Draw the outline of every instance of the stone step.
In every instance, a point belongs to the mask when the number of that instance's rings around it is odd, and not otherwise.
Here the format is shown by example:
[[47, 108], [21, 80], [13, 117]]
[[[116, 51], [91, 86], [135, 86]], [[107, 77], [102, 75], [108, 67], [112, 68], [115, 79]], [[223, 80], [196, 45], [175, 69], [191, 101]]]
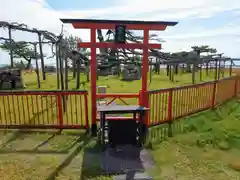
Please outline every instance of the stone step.
[[137, 147], [135, 147], [131, 145], [126, 145], [122, 146], [118, 146], [116, 149], [108, 148], [103, 152], [102, 160], [101, 161], [101, 165], [104, 173], [116, 175], [114, 174], [126, 174], [126, 172], [137, 172], [141, 174], [140, 172], [146, 172], [144, 171], [154, 167], [154, 163], [150, 153], [145, 149], [141, 149]]
[[153, 178], [149, 176], [148, 176], [146, 172], [129, 172], [123, 175], [121, 175], [113, 176], [113, 180], [153, 180]]

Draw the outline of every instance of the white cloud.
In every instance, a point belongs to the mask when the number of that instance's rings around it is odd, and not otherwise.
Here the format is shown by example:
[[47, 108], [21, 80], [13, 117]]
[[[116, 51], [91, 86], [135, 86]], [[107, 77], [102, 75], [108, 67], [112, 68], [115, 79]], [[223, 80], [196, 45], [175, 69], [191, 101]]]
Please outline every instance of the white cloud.
[[[22, 22], [32, 27], [40, 29], [45, 29], [49, 31], [54, 33], [59, 34], [61, 30], [61, 24], [60, 17], [68, 17], [67, 15], [63, 14], [60, 12], [55, 11], [47, 5], [44, 1], [45, 0], [10, 0], [6, 1], [4, 0], [0, 0], [1, 7], [0, 16], [2, 21]], [[65, 29], [71, 31], [71, 33], [77, 33], [80, 31], [75, 30], [69, 25], [64, 25]]]
[[232, 13], [237, 16], [240, 15], [240, 10], [239, 9], [235, 11]]
[[[217, 49], [219, 53], [223, 53], [227, 56], [235, 58], [238, 58], [240, 54], [239, 53], [238, 49], [239, 45], [239, 39], [235, 39], [237, 38], [234, 36], [214, 36], [204, 37], [200, 37], [194, 36], [196, 37], [181, 39], [170, 39], [165, 42], [167, 43], [163, 43], [163, 51], [169, 52], [170, 51], [187, 51], [191, 49], [191, 46], [198, 45], [208, 45]], [[172, 45], [173, 43], [174, 45], [174, 46]]]
[[194, 29], [194, 32], [186, 34], [182, 34], [168, 35], [163, 35], [164, 38], [169, 39], [181, 40], [193, 38], [203, 38], [214, 37], [218, 37], [220, 39], [219, 37], [230, 36], [234, 36], [239, 38], [240, 34], [240, 26], [226, 26], [226, 27], [211, 29], [208, 30], [206, 27], [204, 30], [204, 28], [197, 30], [198, 29]]
[[[181, 25], [181, 21], [187, 18], [206, 18], [217, 14], [226, 11], [236, 10], [236, 18], [240, 18], [237, 13], [240, 7], [240, 0], [231, 0], [231, 2], [224, 0], [210, 0], [212, 1], [202, 0], [195, 1], [189, 0], [184, 0], [180, 1], [172, 0], [148, 0], [146, 4], [146, 0], [122, 0], [120, 5], [114, 7], [110, 7], [99, 9], [72, 11], [55, 11], [42, 0], [0, 0], [1, 7], [0, 16], [2, 21], [15, 21], [27, 24], [31, 27], [48, 30], [57, 34], [60, 32], [61, 26], [60, 18], [91, 18], [95, 17], [111, 19], [131, 19], [154, 20], [180, 20], [180, 23], [175, 27], [168, 28], [166, 31], [159, 33], [167, 42], [163, 45], [165, 51], [176, 51], [185, 50], [195, 44], [208, 44], [231, 56], [239, 57], [240, 53], [238, 49], [240, 26], [230, 22], [227, 26], [216, 29], [209, 29], [201, 25], [194, 27], [190, 24], [188, 29]], [[64, 25], [64, 28], [70, 33], [79, 36], [85, 40], [89, 40], [90, 36], [88, 31], [84, 30], [75, 30], [69, 25]], [[29, 33], [23, 33], [18, 31], [13, 33], [14, 38], [17, 40], [36, 40], [36, 36]], [[0, 53], [0, 64], [3, 59], [8, 59], [6, 53]], [[0, 31], [1, 35], [7, 36], [7, 32]]]
[[[82, 18], [93, 17], [105, 17], [118, 16], [118, 19], [136, 17], [135, 19], [150, 20], [159, 20], [159, 18], [162, 20], [168, 18], [178, 20], [189, 17], [200, 17], [205, 18], [211, 16], [220, 12], [232, 10], [236, 10], [240, 9], [240, 0], [231, 0], [231, 3], [225, 0], [210, 0], [212, 1], [204, 0], [193, 1], [191, 0], [183, 0], [179, 1], [173, 0], [147, 0], [149, 1], [143, 0], [122, 0], [120, 5], [117, 6], [98, 9], [85, 10], [77, 11], [61, 11], [65, 14], [72, 17]], [[148, 16], [142, 15], [144, 13], [157, 13], [160, 15], [154, 16], [149, 14]]]
[[[50, 8], [43, 0], [10, 0], [6, 1], [4, 0], [0, 0], [1, 8], [0, 15], [1, 21], [16, 22], [27, 24], [29, 27], [47, 30], [56, 34], [59, 34], [61, 30], [61, 24], [60, 17], [67, 16]], [[24, 32], [19, 31], [15, 31], [11, 34], [16, 41], [23, 41], [21, 40], [30, 41], [37, 41], [37, 37], [35, 34]], [[64, 25], [64, 28], [67, 32], [71, 32], [71, 34], [80, 35], [83, 39], [87, 40], [89, 39], [89, 35], [88, 31], [84, 30], [76, 30], [71, 27], [71, 25]], [[10, 62], [8, 53], [4, 52], [0, 50], [0, 63], [8, 63]], [[1, 29], [0, 32], [0, 36], [8, 37], [8, 32]], [[50, 47], [45, 47], [44, 50], [49, 52], [49, 48]], [[51, 55], [50, 52], [45, 54]]]

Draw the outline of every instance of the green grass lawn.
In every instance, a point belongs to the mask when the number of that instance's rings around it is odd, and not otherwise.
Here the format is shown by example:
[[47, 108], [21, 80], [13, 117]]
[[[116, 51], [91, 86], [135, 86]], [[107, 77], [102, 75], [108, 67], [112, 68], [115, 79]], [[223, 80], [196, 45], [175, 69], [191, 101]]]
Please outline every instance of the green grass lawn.
[[[141, 80], [134, 81], [130, 82], [122, 81], [119, 77], [109, 76], [107, 77], [99, 77], [99, 80], [97, 81], [97, 85], [103, 85], [107, 86], [107, 92], [112, 93], [134, 93], [138, 92], [141, 88]], [[150, 82], [149, 76], [148, 79], [148, 89], [150, 90], [154, 90], [164, 88], [174, 87], [183, 85], [187, 85], [192, 83], [191, 78], [191, 74], [187, 73], [183, 74], [179, 73], [179, 75], [175, 75], [174, 78], [174, 82], [169, 81], [169, 77], [167, 75], [165, 70], [162, 70], [159, 75], [157, 74], [153, 74], [152, 77], [152, 82]], [[45, 81], [41, 80], [41, 90], [53, 90], [57, 89], [57, 87], [56, 74], [47, 74], [47, 80]], [[38, 89], [37, 84], [37, 78], [35, 73], [33, 72], [34, 73], [24, 74], [23, 76], [24, 82], [27, 86], [27, 89]], [[209, 71], [209, 75], [207, 76], [205, 71], [203, 69], [202, 74], [202, 80], [205, 81], [209, 81], [214, 80], [214, 76], [215, 72], [213, 70]], [[73, 73], [69, 72], [69, 90], [75, 89], [76, 85], [76, 79], [72, 79], [72, 74]], [[89, 92], [90, 88], [90, 83], [86, 83], [84, 87], [82, 85], [80, 89], [88, 90]], [[200, 83], [200, 74], [198, 71], [196, 74], [196, 83]], [[81, 74], [81, 82], [87, 81], [85, 75]], [[227, 71], [224, 76], [228, 78], [229, 74]]]
[[[167, 126], [163, 125], [151, 130], [151, 136], [147, 145], [153, 156], [156, 167], [148, 173], [153, 176], [155, 180], [170, 179], [174, 180], [189, 179], [198, 179], [235, 180], [240, 177], [240, 132], [239, 128], [240, 124], [240, 104], [235, 99], [220, 106], [214, 110], [204, 112], [185, 118], [180, 121], [174, 123], [174, 137], [170, 138], [167, 137]], [[94, 180], [101, 179], [109, 179], [111, 177], [101, 176], [98, 156], [89, 158], [86, 167], [85, 153], [93, 148], [91, 151], [99, 151], [93, 147], [96, 142], [92, 139], [83, 135], [80, 131], [65, 131], [61, 134], [51, 131], [17, 131], [1, 131], [0, 162], [0, 179], [9, 180], [17, 180], [35, 179], [44, 180], [48, 179], [67, 180], [77, 180], [82, 176], [85, 180], [90, 179]]]
[[224, 180], [229, 179], [234, 180], [240, 178], [240, 102], [236, 100], [232, 100], [213, 110], [206, 111], [183, 119], [180, 121], [175, 123], [175, 134], [173, 138], [166, 138], [166, 133], [159, 133], [159, 131], [165, 131], [159, 127], [154, 134], [158, 134], [159, 137], [154, 139], [149, 143], [156, 163], [156, 168], [152, 172], [153, 177], [158, 180], [165, 179], [179, 180], [184, 179]]
[[[151, 140], [147, 145], [151, 150], [156, 162], [156, 169], [150, 172], [157, 180], [166, 179], [211, 179], [212, 177], [218, 179], [231, 179], [236, 180], [239, 174], [236, 170], [239, 162], [238, 138], [239, 116], [240, 109], [236, 102], [231, 101], [230, 103], [223, 106], [217, 111], [212, 111], [194, 116], [175, 125], [180, 132], [185, 131], [181, 134], [177, 133], [173, 137], [161, 142], [156, 140], [162, 138], [154, 137], [161, 134], [163, 139], [166, 137], [167, 131], [164, 125], [157, 129], [156, 133], [152, 132], [155, 135], [149, 139]], [[82, 166], [84, 159], [85, 152], [95, 144], [94, 140], [84, 135], [82, 131], [78, 130], [70, 131], [64, 131], [60, 134], [56, 131], [50, 131], [44, 130], [40, 131], [20, 130], [10, 131], [4, 130], [0, 132], [0, 179], [9, 180], [27, 180], [25, 179], [48, 180], [52, 179], [61, 180], [78, 180], [81, 175], [85, 179], [107, 179], [107, 177], [100, 177], [99, 167], [96, 165], [98, 161], [97, 157], [92, 157], [87, 166]], [[100, 77], [97, 85], [108, 85], [107, 91], [111, 93], [135, 93], [139, 91], [141, 86], [141, 81], [123, 82], [119, 78], [109, 77]], [[164, 71], [159, 75], [153, 75], [152, 82], [148, 84], [150, 90], [172, 87], [183, 85], [191, 84], [191, 74], [186, 74], [175, 76], [175, 82], [170, 82]], [[55, 90], [57, 86], [56, 79], [56, 75], [47, 74], [47, 81], [41, 81], [41, 90]], [[37, 89], [36, 77], [34, 73], [23, 75], [24, 81], [28, 90]], [[203, 146], [200, 142], [210, 137], [218, 140], [215, 147], [208, 145]], [[69, 89], [74, 89], [76, 82], [69, 74]], [[208, 78], [203, 72], [203, 81], [213, 80], [213, 71]], [[11, 109], [19, 109], [13, 103], [8, 110], [11, 114]], [[81, 88], [89, 91], [91, 85], [87, 84]], [[49, 108], [43, 99], [43, 110]], [[227, 114], [232, 106], [236, 106], [230, 115]], [[130, 100], [130, 105], [138, 101]], [[21, 108], [22, 113], [29, 110]], [[28, 100], [22, 101], [26, 106]], [[46, 115], [37, 118], [45, 119]], [[199, 82], [199, 74], [197, 74], [197, 82]], [[226, 135], [231, 135], [231, 138], [226, 138]], [[86, 80], [83, 75], [81, 81]], [[31, 104], [31, 100], [28, 102], [33, 106], [35, 101]], [[215, 174], [219, 173], [219, 175], [212, 176]], [[0, 103], [4, 103], [2, 99]], [[45, 120], [41, 120], [46, 123]]]

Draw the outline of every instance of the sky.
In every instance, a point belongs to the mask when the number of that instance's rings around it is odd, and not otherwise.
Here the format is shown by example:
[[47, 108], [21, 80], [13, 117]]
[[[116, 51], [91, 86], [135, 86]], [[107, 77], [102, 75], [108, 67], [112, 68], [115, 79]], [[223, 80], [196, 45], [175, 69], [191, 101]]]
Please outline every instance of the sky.
[[[61, 28], [61, 23], [60, 18], [112, 19], [130, 20], [173, 21], [179, 22], [179, 24], [173, 27], [168, 27], [166, 31], [153, 33], [159, 33], [159, 37], [166, 41], [162, 44], [162, 51], [166, 52], [189, 51], [191, 46], [198, 45], [207, 45], [217, 49], [219, 53], [224, 53], [224, 55], [234, 58], [240, 58], [240, 0], [200, 0], [196, 1], [190, 0], [183, 0], [179, 1], [173, 0], [120, 0], [57, 0], [0, 0], [1, 7], [0, 16], [0, 21], [17, 22], [25, 23], [30, 27], [48, 30], [59, 35]], [[90, 35], [88, 30], [78, 30], [74, 29], [69, 25], [64, 24], [64, 29], [66, 34], [72, 34], [80, 37], [85, 41], [89, 41]], [[16, 31], [12, 33], [14, 40], [18, 40], [37, 41], [36, 35]], [[9, 54], [0, 50], [0, 64], [5, 63], [9, 63]], [[0, 36], [7, 36], [7, 31], [0, 29]], [[44, 47], [45, 54], [51, 55], [49, 47]], [[47, 63], [52, 63], [52, 59], [46, 59]]]

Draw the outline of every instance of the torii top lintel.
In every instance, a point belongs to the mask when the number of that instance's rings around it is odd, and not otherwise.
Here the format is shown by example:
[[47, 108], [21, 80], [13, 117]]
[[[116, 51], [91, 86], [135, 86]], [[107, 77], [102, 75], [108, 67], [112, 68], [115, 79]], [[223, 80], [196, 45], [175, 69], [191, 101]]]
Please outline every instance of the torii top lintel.
[[[142, 88], [139, 94], [142, 94], [139, 102], [141, 106], [149, 107], [148, 100], [148, 95], [147, 90], [148, 80], [147, 75], [148, 77], [148, 55], [149, 57], [148, 50], [150, 48], [157, 49], [161, 49], [161, 44], [149, 44], [149, 30], [159, 30], [164, 31], [167, 26], [175, 26], [178, 22], [150, 21], [136, 21], [114, 20], [101, 20], [79, 19], [60, 19], [64, 23], [68, 23], [72, 24], [74, 28], [79, 29], [91, 29], [90, 34], [90, 42], [82, 42], [78, 43], [79, 47], [91, 48], [91, 61], [90, 65], [91, 79], [91, 101], [92, 123], [92, 130], [95, 129], [96, 129], [97, 103], [96, 105], [97, 99], [97, 93], [96, 89], [97, 83], [96, 84], [97, 78], [96, 79], [97, 70], [97, 57], [96, 48], [113, 48], [136, 49], [143, 49], [142, 70]], [[117, 25], [123, 25], [126, 29], [133, 30], [143, 30], [143, 43], [126, 43], [96, 42], [96, 29], [115, 29]], [[146, 124], [149, 125], [148, 115], [146, 115]], [[94, 130], [94, 134], [97, 132]]]
[[144, 29], [153, 30], [159, 30], [163, 31], [165, 30], [167, 26], [174, 26], [179, 23], [178, 22], [160, 21], [145, 21], [125, 20], [106, 20], [88, 19], [59, 19], [64, 23], [71, 23], [75, 29], [92, 29], [90, 28], [99, 29], [114, 29], [116, 25], [125, 25], [127, 29], [134, 30], [146, 30]]

